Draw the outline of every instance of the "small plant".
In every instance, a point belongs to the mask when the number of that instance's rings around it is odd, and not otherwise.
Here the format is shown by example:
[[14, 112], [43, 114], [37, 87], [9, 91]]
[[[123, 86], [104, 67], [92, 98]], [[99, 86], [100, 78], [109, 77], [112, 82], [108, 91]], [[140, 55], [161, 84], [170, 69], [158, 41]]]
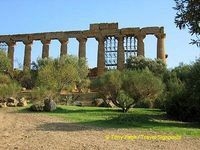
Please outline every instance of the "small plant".
[[3, 72], [7, 71], [11, 69], [11, 64], [9, 58], [7, 56], [6, 52], [0, 49], [0, 72]]
[[18, 83], [11, 79], [10, 78], [8, 75], [2, 74], [0, 72], [0, 99], [5, 99], [9, 97], [17, 97], [18, 92], [19, 93], [21, 88]]

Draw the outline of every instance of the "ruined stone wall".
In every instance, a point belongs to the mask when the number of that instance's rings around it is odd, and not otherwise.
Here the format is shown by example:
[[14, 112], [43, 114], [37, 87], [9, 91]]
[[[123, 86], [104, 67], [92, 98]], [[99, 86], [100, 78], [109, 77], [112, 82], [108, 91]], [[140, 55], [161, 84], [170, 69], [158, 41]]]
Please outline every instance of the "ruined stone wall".
[[13, 66], [15, 46], [16, 42], [23, 42], [25, 46], [24, 57], [24, 69], [30, 69], [31, 57], [32, 47], [33, 41], [38, 40], [43, 44], [42, 51], [42, 58], [49, 57], [49, 45], [52, 40], [56, 39], [61, 43], [60, 52], [60, 56], [67, 54], [67, 46], [69, 38], [76, 38], [79, 43], [79, 57], [86, 57], [86, 43], [88, 38], [95, 38], [98, 42], [97, 74], [100, 75], [105, 71], [105, 42], [108, 37], [114, 37], [114, 39], [117, 43], [117, 51], [116, 49], [117, 56], [116, 60], [117, 60], [116, 64], [118, 69], [121, 70], [124, 68], [125, 58], [124, 39], [127, 37], [133, 37], [137, 39], [137, 56], [145, 56], [144, 41], [146, 35], [151, 34], [156, 36], [157, 40], [157, 58], [162, 59], [165, 63], [166, 59], [165, 52], [165, 47], [164, 42], [165, 38], [164, 27], [156, 27], [134, 28], [124, 28], [118, 29], [118, 23], [101, 23], [99, 24], [90, 24], [90, 30], [75, 31], [53, 32], [38, 33], [26, 34], [4, 35], [0, 35], [0, 42], [5, 42], [8, 46], [8, 56]]

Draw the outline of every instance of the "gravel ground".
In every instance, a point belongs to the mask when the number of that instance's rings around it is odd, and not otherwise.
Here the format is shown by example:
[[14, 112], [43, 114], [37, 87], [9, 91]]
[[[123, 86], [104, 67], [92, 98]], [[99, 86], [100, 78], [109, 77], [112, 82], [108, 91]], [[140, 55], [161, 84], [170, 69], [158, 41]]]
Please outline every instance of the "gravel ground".
[[[152, 132], [145, 132], [135, 131], [128, 129], [102, 129], [84, 126], [77, 124], [70, 123], [56, 117], [52, 117], [37, 113], [17, 113], [15, 108], [0, 108], [0, 150], [13, 150], [17, 149], [22, 150], [91, 150], [95, 149], [104, 150], [151, 150], [163, 149], [190, 150], [200, 150], [200, 138], [195, 138], [171, 136]], [[174, 138], [168, 141], [167, 138]]]

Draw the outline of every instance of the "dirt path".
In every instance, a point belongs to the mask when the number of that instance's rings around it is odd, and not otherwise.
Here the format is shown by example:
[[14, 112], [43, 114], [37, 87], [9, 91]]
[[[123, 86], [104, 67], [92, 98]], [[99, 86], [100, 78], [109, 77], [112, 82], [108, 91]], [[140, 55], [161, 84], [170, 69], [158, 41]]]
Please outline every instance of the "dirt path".
[[[130, 150], [135, 149], [148, 150], [152, 149], [154, 150], [161, 149], [194, 150], [200, 150], [200, 139], [186, 138], [182, 138], [179, 140], [170, 140], [164, 141], [159, 139], [149, 140], [147, 139], [157, 136], [155, 133], [146, 133], [146, 134], [130, 130], [115, 130], [110, 129], [108, 130], [91, 128], [82, 126], [76, 124], [68, 123], [60, 119], [36, 113], [17, 113], [14, 108], [4, 108], [0, 110], [0, 150], [15, 150], [13, 149], [25, 150], [79, 150], [77, 149], [90, 150], [96, 149], [103, 150]], [[135, 140], [134, 138], [140, 138]]]

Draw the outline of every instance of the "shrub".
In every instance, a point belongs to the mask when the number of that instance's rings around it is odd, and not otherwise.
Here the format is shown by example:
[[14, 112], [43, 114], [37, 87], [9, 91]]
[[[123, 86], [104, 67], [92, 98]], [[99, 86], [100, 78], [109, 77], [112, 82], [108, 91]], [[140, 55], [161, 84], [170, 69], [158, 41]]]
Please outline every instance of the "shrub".
[[0, 72], [0, 85], [5, 84], [10, 84], [11, 82], [11, 80], [9, 76], [8, 75], [2, 74]]
[[41, 87], [37, 87], [32, 90], [31, 94], [31, 98], [33, 103], [36, 103], [43, 100], [47, 97], [51, 97], [50, 93], [51, 95], [51, 91], [46, 89], [44, 88], [46, 87], [39, 86]]
[[179, 120], [184, 121], [200, 121], [200, 92], [199, 94], [200, 88], [200, 60], [197, 60], [193, 65], [189, 66], [180, 66], [173, 71], [177, 73], [177, 77], [181, 83], [180, 82], [178, 87], [176, 82], [171, 82], [172, 87], [173, 87], [170, 93], [169, 99], [167, 101], [166, 106], [166, 110], [169, 117]]
[[0, 49], [0, 72], [2, 72], [10, 70], [11, 66], [11, 64], [9, 58], [8, 58], [6, 53], [4, 53], [6, 52]]
[[120, 91], [119, 92], [117, 96], [115, 101], [117, 101], [114, 103], [118, 103], [119, 107], [121, 107], [123, 111], [123, 112], [127, 112], [129, 108], [133, 107], [135, 102], [135, 101], [129, 94], [122, 90]]
[[17, 95], [20, 91], [21, 87], [16, 83], [14, 82], [7, 84], [0, 84], [0, 94], [1, 92], [0, 96], [2, 99], [10, 97], [17, 97]]

